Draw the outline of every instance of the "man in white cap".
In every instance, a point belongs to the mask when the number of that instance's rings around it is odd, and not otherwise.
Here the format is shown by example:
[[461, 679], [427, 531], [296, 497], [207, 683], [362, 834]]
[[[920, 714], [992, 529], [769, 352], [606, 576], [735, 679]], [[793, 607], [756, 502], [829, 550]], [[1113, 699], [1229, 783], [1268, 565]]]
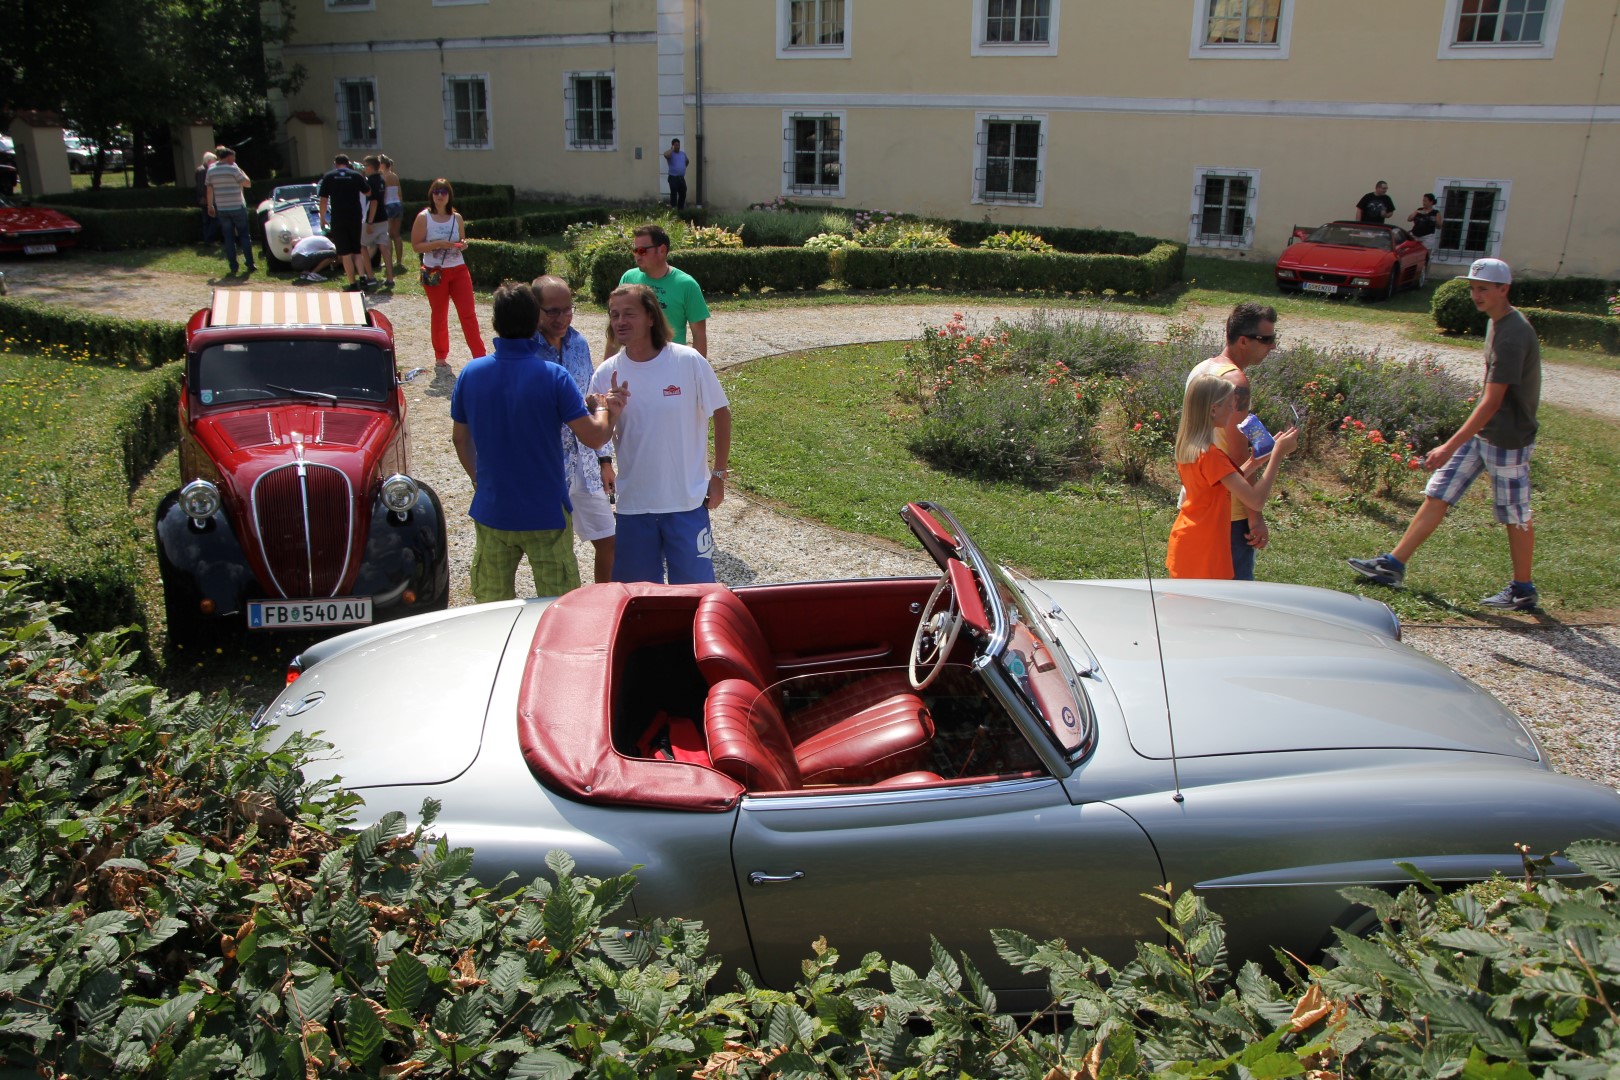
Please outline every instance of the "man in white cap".
[[1485, 368], [1483, 389], [1471, 414], [1454, 435], [1425, 456], [1424, 466], [1434, 471], [1426, 485], [1424, 501], [1393, 551], [1368, 559], [1348, 559], [1353, 570], [1380, 584], [1400, 585], [1408, 562], [1481, 472], [1491, 475], [1495, 518], [1507, 527], [1513, 579], [1501, 591], [1479, 601], [1486, 608], [1530, 611], [1539, 601], [1531, 576], [1534, 542], [1530, 500], [1530, 459], [1538, 426], [1536, 417], [1541, 387], [1541, 364], [1538, 337], [1526, 318], [1508, 302], [1512, 276], [1508, 264], [1496, 258], [1475, 259], [1466, 278], [1474, 305], [1489, 318], [1484, 352]]

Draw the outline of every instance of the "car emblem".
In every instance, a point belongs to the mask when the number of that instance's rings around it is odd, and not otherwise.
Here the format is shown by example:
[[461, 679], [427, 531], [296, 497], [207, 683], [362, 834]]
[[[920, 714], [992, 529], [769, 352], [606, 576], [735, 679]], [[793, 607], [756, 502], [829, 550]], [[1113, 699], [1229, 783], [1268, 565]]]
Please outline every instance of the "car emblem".
[[299, 700], [287, 703], [276, 710], [275, 718], [300, 716], [310, 711], [321, 703], [325, 696], [324, 691], [317, 691], [307, 695]]

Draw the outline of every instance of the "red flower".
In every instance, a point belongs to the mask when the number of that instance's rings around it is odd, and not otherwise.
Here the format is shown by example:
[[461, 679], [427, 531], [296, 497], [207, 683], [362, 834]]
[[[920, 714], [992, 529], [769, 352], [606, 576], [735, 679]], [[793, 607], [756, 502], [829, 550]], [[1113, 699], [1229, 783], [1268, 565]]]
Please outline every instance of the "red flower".
[[1399, 451], [1391, 453], [1391, 458], [1397, 462], [1400, 462], [1402, 459], [1402, 455]]
[[1415, 470], [1422, 468], [1422, 462], [1418, 457], [1413, 457], [1409, 460], [1408, 464], [1410, 468]]
[[1143, 425], [1140, 421], [1134, 424], [1132, 431], [1139, 431], [1142, 429]]

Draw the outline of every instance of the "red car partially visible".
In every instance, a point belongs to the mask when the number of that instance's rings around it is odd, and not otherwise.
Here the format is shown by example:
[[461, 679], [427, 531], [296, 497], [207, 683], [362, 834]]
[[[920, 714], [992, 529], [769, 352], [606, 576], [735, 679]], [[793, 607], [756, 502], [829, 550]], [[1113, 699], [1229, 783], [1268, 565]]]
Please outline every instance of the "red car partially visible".
[[27, 255], [48, 254], [75, 247], [81, 230], [81, 225], [65, 214], [50, 209], [20, 205], [11, 200], [0, 198], [0, 253], [19, 253]]
[[1300, 291], [1328, 295], [1360, 295], [1367, 299], [1390, 298], [1402, 287], [1420, 288], [1426, 283], [1429, 253], [1424, 244], [1399, 227], [1350, 221], [1333, 221], [1307, 232], [1296, 226], [1293, 239], [1277, 261], [1275, 269], [1276, 283], [1280, 291]]

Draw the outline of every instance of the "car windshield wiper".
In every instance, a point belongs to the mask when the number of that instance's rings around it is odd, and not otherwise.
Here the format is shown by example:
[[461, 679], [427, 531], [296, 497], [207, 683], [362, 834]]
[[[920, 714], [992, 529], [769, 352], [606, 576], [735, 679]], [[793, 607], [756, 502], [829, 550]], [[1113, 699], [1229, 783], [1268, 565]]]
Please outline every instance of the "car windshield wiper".
[[324, 392], [292, 388], [266, 382], [265, 386], [272, 390], [291, 395], [319, 400], [335, 402], [339, 400], [337, 395]]

